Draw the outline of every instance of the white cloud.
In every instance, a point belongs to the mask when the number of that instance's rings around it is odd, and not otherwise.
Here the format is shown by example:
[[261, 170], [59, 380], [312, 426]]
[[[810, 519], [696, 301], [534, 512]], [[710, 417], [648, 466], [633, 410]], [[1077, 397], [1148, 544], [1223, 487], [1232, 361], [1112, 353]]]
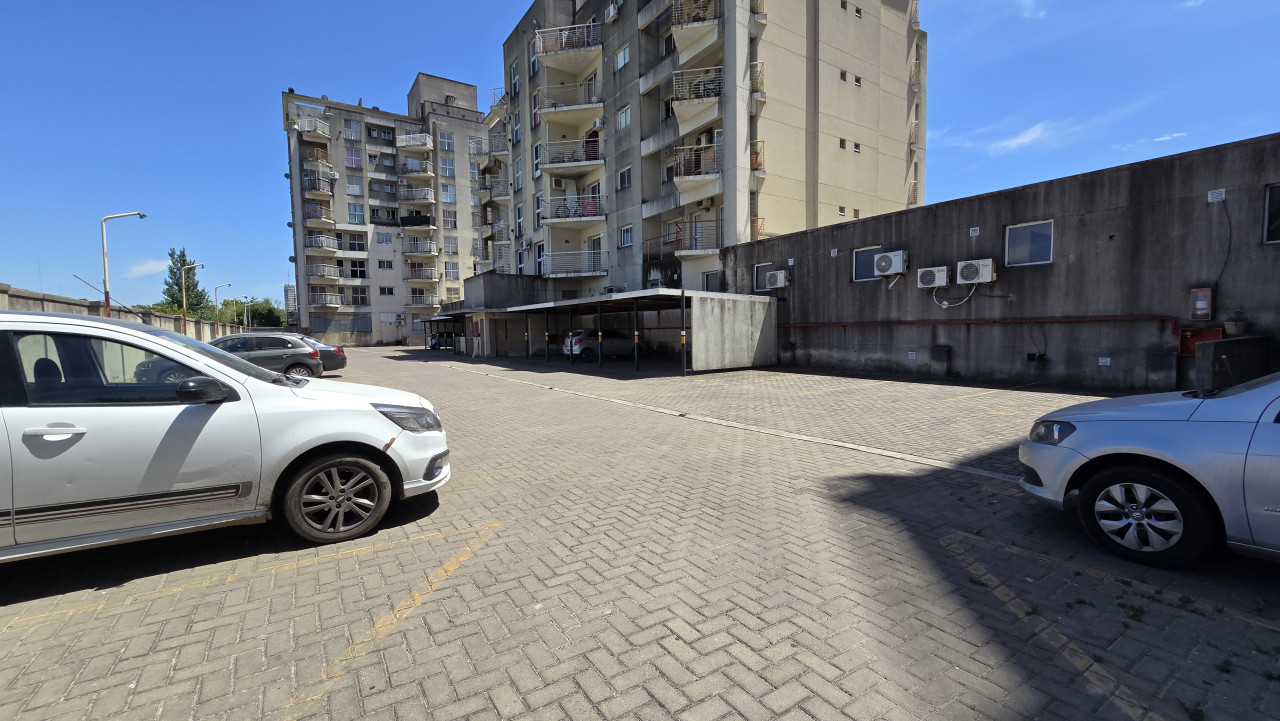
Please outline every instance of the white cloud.
[[1038, 7], [1038, 0], [1016, 0], [1022, 9], [1021, 12], [1022, 17], [1030, 19], [1038, 19], [1046, 16], [1046, 11]]
[[1016, 135], [988, 144], [988, 150], [992, 155], [996, 155], [1016, 151], [1034, 143], [1046, 141], [1051, 137], [1050, 125], [1049, 121], [1042, 121]]
[[1185, 0], [1179, 3], [1178, 7], [1183, 8], [1195, 8], [1200, 6], [1204, 4], [1205, 0]]
[[1182, 137], [1184, 137], [1188, 134], [1184, 132], [1178, 132], [1174, 133], [1168, 134], [1159, 137], [1153, 138], [1153, 142], [1163, 142]]
[[123, 277], [128, 278], [133, 278], [146, 276], [158, 273], [167, 269], [169, 265], [169, 260], [146, 260], [133, 265], [124, 273]]

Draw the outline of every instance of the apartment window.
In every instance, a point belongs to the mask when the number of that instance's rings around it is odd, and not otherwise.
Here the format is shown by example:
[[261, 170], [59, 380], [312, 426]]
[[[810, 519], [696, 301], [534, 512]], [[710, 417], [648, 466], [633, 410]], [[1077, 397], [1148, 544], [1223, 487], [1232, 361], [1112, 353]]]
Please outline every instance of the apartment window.
[[368, 128], [370, 138], [377, 139], [379, 135], [377, 129], [373, 127]]
[[394, 287], [379, 286], [379, 296], [394, 296]]
[[629, 44], [624, 46], [615, 52], [615, 72], [622, 69], [629, 61], [630, 55]]
[[841, 10], [847, 10], [847, 0], [841, 0], [840, 5]]
[[350, 305], [365, 306], [369, 305], [368, 294], [368, 289], [361, 287], [355, 287], [351, 289]]
[[861, 148], [860, 143], [855, 142], [853, 145], [853, 150], [856, 154], [861, 152]]
[[847, 72], [844, 70], [840, 70], [839, 73], [839, 77], [841, 81], [847, 81]]
[[447, 261], [444, 263], [445, 267], [445, 280], [459, 280], [459, 262], [453, 262]]
[[523, 274], [524, 270], [524, 251], [517, 251], [517, 274]]
[[380, 233], [376, 233], [376, 242], [380, 244], [392, 244], [392, 237], [390, 233]]
[[[362, 176], [348, 176], [347, 178], [346, 191], [347, 195], [356, 196], [362, 196], [364, 185]], [[359, 159], [357, 158], [357, 163]]]
[[766, 279], [766, 274], [772, 270], [772, 263], [763, 263], [754, 265], [754, 291], [768, 291]]
[[1006, 253], [1006, 266], [1034, 265], [1051, 263], [1053, 254], [1053, 220], [1007, 226], [1005, 231]]
[[839, 206], [838, 209], [838, 215], [842, 217], [846, 216], [846, 207], [844, 206]]
[[460, 298], [460, 289], [456, 287], [446, 287], [446, 296], [447, 302], [457, 302]]
[[532, 165], [533, 177], [537, 178], [541, 176], [541, 170], [540, 168], [542, 156], [542, 144], [539, 142], [534, 145], [532, 149]]
[[854, 10], [855, 17], [860, 18], [862, 17], [862, 9], [859, 7], [855, 7], [855, 12]]
[[361, 150], [358, 148], [346, 148], [346, 167], [358, 169], [362, 168], [361, 155]]
[[621, 130], [629, 126], [631, 121], [631, 110], [629, 104], [618, 111], [616, 117], [616, 129]]
[[673, 161], [664, 166], [663, 182], [671, 182], [675, 175], [675, 162]]
[[455, 177], [455, 173], [454, 158], [442, 157], [440, 160], [440, 171], [442, 177]]
[[361, 252], [367, 250], [365, 239], [365, 235], [358, 233], [347, 233], [346, 249], [350, 251], [356, 251]]
[[389, 260], [378, 260], [378, 270], [393, 270], [393, 261]]
[[536, 43], [536, 39], [529, 43], [529, 54], [530, 62], [529, 77], [534, 77], [540, 68], [540, 63], [537, 58]]
[[524, 218], [523, 203], [516, 206], [516, 223], [515, 228], [517, 237], [523, 236], [524, 232]]
[[442, 227], [446, 228], [457, 229], [457, 210], [442, 210], [441, 214], [442, 220]]
[[703, 273], [703, 285], [702, 290], [712, 292], [718, 292], [719, 290], [720, 271], [708, 271]]
[[520, 114], [518, 110], [512, 114], [512, 125], [513, 123], [512, 140], [513, 143], [518, 143], [521, 137], [520, 120]]
[[388, 183], [383, 183], [382, 188], [383, 192], [388, 193], [395, 193], [395, 185]]
[[1264, 243], [1280, 242], [1280, 185], [1273, 185], [1266, 188], [1265, 204]]
[[662, 36], [661, 56], [666, 57], [667, 56], [676, 50], [674, 36], [671, 32], [667, 32]]
[[470, 202], [472, 206], [476, 206], [481, 205], [477, 194], [473, 192], [470, 197]]
[[469, 165], [469, 176], [471, 180], [478, 180], [479, 176], [479, 164], [475, 162], [471, 162]]
[[846, 149], [846, 141], [844, 138], [840, 138], [839, 141], [839, 148], [842, 149]]
[[880, 246], [872, 246], [855, 250], [853, 254], [852, 267], [852, 281], [856, 282], [877, 280], [879, 276], [875, 275], [874, 261], [875, 257], [880, 251]]
[[368, 154], [368, 161], [371, 168], [376, 169], [378, 164], [378, 154]]
[[630, 247], [633, 243], [633, 225], [627, 225], [618, 229], [618, 247]]
[[452, 151], [454, 148], [454, 138], [452, 132], [444, 131], [440, 131], [438, 134], [438, 138], [440, 142], [440, 150], [445, 151]]
[[632, 183], [632, 170], [631, 166], [627, 166], [618, 172], [617, 189], [620, 190], [625, 189], [630, 187]]
[[456, 203], [456, 185], [446, 184], [441, 184], [441, 202], [450, 203]]
[[364, 208], [364, 204], [348, 204], [348, 213], [349, 217], [348, 222], [355, 224], [363, 224], [365, 221]]
[[480, 212], [471, 212], [472, 221], [471, 226], [473, 228], [479, 228], [482, 224], [482, 218]]
[[855, 76], [854, 79], [854, 85], [858, 87], [860, 87], [862, 83], [862, 78], [859, 76]]
[[352, 260], [350, 263], [350, 278], [367, 278], [367, 274], [366, 261], [362, 260]]
[[457, 254], [458, 250], [458, 238], [455, 236], [445, 236], [443, 240], [443, 245], [444, 253], [449, 254]]
[[358, 139], [360, 128], [360, 123], [357, 121], [348, 119], [344, 119], [344, 123], [345, 137], [353, 139]]
[[674, 117], [674, 97], [668, 97], [663, 100], [662, 120], [666, 120]]
[[385, 167], [394, 167], [394, 157], [390, 156], [382, 157], [382, 165]]
[[544, 193], [539, 193], [535, 195], [535, 206], [534, 225], [535, 229], [542, 227], [543, 215], [544, 208], [543, 205]]
[[381, 130], [380, 135], [381, 139], [389, 141], [393, 139], [393, 133], [388, 130]]
[[514, 189], [517, 191], [522, 190], [523, 186], [523, 158], [517, 158], [514, 163], [513, 168], [513, 175]]
[[513, 63], [510, 68], [510, 76], [511, 92], [513, 96], [518, 95], [520, 90], [519, 81], [519, 69], [517, 63]]
[[382, 218], [382, 209], [377, 207], [371, 207], [371, 215], [372, 219], [376, 222]]

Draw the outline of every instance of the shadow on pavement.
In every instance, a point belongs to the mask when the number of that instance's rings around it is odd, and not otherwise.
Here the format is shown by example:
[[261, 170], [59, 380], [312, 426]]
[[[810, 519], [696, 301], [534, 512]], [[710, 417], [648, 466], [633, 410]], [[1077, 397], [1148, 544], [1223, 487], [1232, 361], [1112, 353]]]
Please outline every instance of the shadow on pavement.
[[644, 357], [640, 358], [640, 370], [636, 371], [631, 357], [606, 357], [602, 367], [596, 362], [588, 362], [576, 360], [571, 365], [567, 356], [553, 354], [549, 363], [544, 355], [526, 359], [522, 357], [488, 358], [473, 358], [463, 355], [455, 355], [451, 350], [399, 349], [397, 353], [385, 355], [388, 359], [398, 361], [429, 362], [447, 362], [462, 365], [482, 365], [490, 368], [497, 367], [509, 371], [541, 373], [575, 373], [610, 377], [617, 380], [627, 380], [681, 376], [679, 360]]

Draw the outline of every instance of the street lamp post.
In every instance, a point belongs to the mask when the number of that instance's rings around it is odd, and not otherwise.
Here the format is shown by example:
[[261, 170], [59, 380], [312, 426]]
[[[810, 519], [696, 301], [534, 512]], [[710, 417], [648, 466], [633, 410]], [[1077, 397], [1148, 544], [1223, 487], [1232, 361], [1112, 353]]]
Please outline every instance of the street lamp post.
[[186, 270], [193, 268], [203, 268], [205, 264], [199, 263], [184, 265], [181, 271], [182, 294], [183, 308], [183, 318], [182, 331], [185, 336], [187, 333], [187, 305], [185, 283], [186, 275]]
[[146, 215], [140, 212], [135, 211], [133, 212], [109, 215], [102, 217], [101, 223], [102, 258], [103, 258], [104, 277], [103, 281], [105, 302], [103, 312], [103, 317], [110, 317], [110, 301], [107, 244], [106, 237], [106, 221], [110, 219], [126, 217], [137, 215], [140, 219], [144, 219]]
[[242, 330], [248, 328], [250, 324], [250, 317], [248, 301], [250, 297], [248, 296], [239, 296], [236, 298], [242, 300], [242, 304], [244, 309], [244, 320]]
[[[222, 287], [229, 287], [232, 283], [227, 283], [215, 286], [213, 290], [215, 302], [215, 325], [220, 323], [220, 306], [218, 303], [218, 289]], [[214, 332], [218, 332], [216, 328]]]

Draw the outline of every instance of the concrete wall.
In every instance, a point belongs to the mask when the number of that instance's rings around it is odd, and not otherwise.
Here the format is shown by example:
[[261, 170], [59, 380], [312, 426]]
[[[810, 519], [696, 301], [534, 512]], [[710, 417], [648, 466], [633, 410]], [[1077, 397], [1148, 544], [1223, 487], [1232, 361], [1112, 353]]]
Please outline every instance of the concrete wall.
[[693, 296], [691, 300], [692, 331], [690, 338], [693, 370], [711, 370], [773, 365], [777, 364], [776, 304], [772, 298], [736, 298]]
[[[0, 311], [42, 312], [71, 314], [102, 317], [102, 302], [83, 299], [76, 299], [14, 288], [6, 284], [0, 284]], [[117, 306], [112, 307], [111, 318], [141, 323], [182, 333], [182, 317], [141, 310], [137, 315]], [[208, 341], [221, 336], [246, 330], [243, 326], [188, 319], [186, 335], [201, 341]]]
[[556, 301], [553, 284], [550, 280], [534, 276], [486, 272], [465, 279], [463, 283], [464, 291], [463, 300], [460, 306], [450, 306], [448, 310], [463, 308], [504, 308], [514, 306]]
[[[1263, 243], [1266, 186], [1280, 182], [1280, 135], [1269, 136], [803, 232], [722, 251], [726, 291], [754, 293], [753, 267], [760, 262], [791, 270], [791, 286], [777, 292], [780, 356], [784, 364], [881, 373], [929, 374], [1024, 382], [1048, 381], [1133, 389], [1171, 389], [1181, 377], [1194, 380], [1194, 356], [1177, 356], [1178, 332], [1220, 326], [1237, 308], [1247, 314], [1254, 333], [1269, 337], [1271, 368], [1280, 360], [1275, 341], [1280, 334], [1280, 310], [1274, 277], [1280, 266], [1280, 243]], [[1052, 263], [1007, 267], [1004, 230], [1013, 224], [1053, 221]], [[956, 262], [992, 258], [998, 275], [993, 284], [942, 288], [935, 293], [917, 287], [917, 270]], [[853, 251], [873, 246], [909, 252], [909, 273], [897, 280], [852, 281]], [[1214, 287], [1212, 320], [1192, 323], [1190, 290]], [[1208, 190], [1226, 188], [1226, 202], [1207, 202]]]

